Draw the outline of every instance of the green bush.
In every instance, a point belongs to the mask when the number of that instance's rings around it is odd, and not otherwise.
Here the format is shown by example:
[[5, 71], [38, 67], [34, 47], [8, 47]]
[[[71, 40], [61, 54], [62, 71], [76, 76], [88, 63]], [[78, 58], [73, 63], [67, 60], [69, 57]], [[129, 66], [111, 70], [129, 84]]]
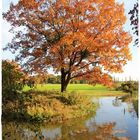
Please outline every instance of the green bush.
[[126, 81], [128, 82], [121, 83], [121, 85], [117, 87], [116, 86], [116, 90], [121, 90], [125, 92], [128, 92], [132, 94], [133, 93], [137, 93], [138, 91], [138, 82], [130, 81]]
[[130, 88], [128, 85], [124, 84], [123, 89], [124, 91], [129, 92]]
[[95, 112], [96, 108], [97, 108], [96, 105], [91, 102], [90, 101], [87, 97], [78, 95], [76, 92], [67, 93], [60, 93], [54, 94], [55, 92], [50, 93], [49, 91], [47, 92], [41, 92], [37, 91], [30, 90], [32, 91], [18, 93], [17, 99], [15, 100], [7, 100], [3, 106], [3, 114], [2, 118], [5, 119], [15, 120], [19, 120], [31, 122], [60, 122], [64, 121], [68, 119], [71, 119], [75, 117], [85, 116], [93, 112]]
[[139, 112], [138, 114], [138, 99], [134, 100], [133, 101], [134, 108], [135, 110], [138, 117]]
[[69, 93], [62, 93], [64, 94], [58, 97], [58, 99], [62, 102], [67, 105], [75, 105], [79, 103], [82, 97], [79, 95], [74, 91], [73, 91]]
[[13, 61], [9, 61], [5, 60], [3, 61], [2, 62], [2, 95], [3, 99], [9, 99], [13, 98], [14, 99], [16, 95], [17, 91], [21, 91], [24, 85], [24, 77], [25, 77], [23, 72], [17, 63]]
[[68, 97], [67, 97], [69, 101], [69, 104], [72, 105], [78, 104], [80, 100], [81, 96], [77, 94], [77, 93], [73, 91], [73, 93], [72, 91], [69, 95], [68, 93]]

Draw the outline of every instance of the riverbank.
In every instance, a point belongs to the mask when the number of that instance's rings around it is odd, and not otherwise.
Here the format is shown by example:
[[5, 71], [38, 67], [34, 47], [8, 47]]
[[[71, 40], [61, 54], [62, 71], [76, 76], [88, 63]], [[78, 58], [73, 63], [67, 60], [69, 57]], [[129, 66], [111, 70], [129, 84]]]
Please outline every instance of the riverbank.
[[24, 88], [22, 92], [17, 94], [17, 96], [12, 98], [14, 99], [12, 101], [10, 100], [4, 103], [2, 108], [3, 118], [5, 118], [9, 120], [16, 120], [28, 122], [39, 122], [56, 123], [65, 121], [71, 119], [84, 117], [92, 113], [94, 114], [95, 113], [98, 106], [98, 103], [91, 102], [92, 97], [116, 96], [123, 96], [127, 94], [121, 91], [115, 91], [115, 89], [110, 89], [104, 86], [100, 85], [92, 86], [93, 85], [81, 84], [70, 84], [68, 87], [68, 91], [64, 93], [60, 93], [60, 84], [47, 84], [45, 85], [36, 85], [36, 87], [32, 88], [32, 89], [26, 86]]
[[[138, 120], [136, 115], [134, 115], [133, 109], [133, 105], [128, 103], [129, 102], [121, 102], [118, 107], [114, 106], [113, 101], [117, 98], [113, 97], [103, 97], [95, 98], [93, 96], [92, 101], [96, 100], [96, 102], [98, 102], [100, 107], [96, 109], [96, 114], [86, 116], [85, 118], [77, 118], [69, 120], [66, 121], [60, 124], [58, 123], [51, 124], [45, 123], [33, 123], [29, 122], [5, 121], [2, 122], [2, 126], [3, 130], [2, 133], [3, 139], [7, 140], [12, 139], [12, 140], [17, 139], [30, 140], [34, 139], [35, 140], [41, 140], [45, 139], [48, 140], [52, 139], [58, 140], [56, 139], [63, 140], [73, 140], [73, 139], [77, 140], [98, 139], [103, 140], [101, 139], [121, 140], [129, 140], [127, 139], [137, 140], [138, 138]], [[125, 112], [121, 109], [124, 109], [125, 107]]]
[[31, 90], [31, 91], [20, 93], [16, 99], [12, 101], [8, 101], [4, 104], [3, 105], [3, 118], [7, 118], [9, 120], [16, 119], [16, 120], [32, 122], [50, 122], [54, 123], [58, 122], [60, 123], [67, 120], [74, 118], [80, 118], [96, 112], [97, 104], [91, 102], [91, 98], [86, 96], [82, 96], [74, 92], [61, 94], [62, 93], [51, 91], [53, 92], [39, 92]]

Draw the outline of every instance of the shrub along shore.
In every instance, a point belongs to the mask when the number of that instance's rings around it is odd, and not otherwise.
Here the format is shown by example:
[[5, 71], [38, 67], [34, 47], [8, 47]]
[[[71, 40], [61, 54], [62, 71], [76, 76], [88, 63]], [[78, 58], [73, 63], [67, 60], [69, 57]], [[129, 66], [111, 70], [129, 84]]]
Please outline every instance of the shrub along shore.
[[[34, 88], [30, 88], [26, 86], [24, 88], [21, 92], [17, 92], [13, 93], [9, 96], [3, 100], [2, 113], [2, 119], [11, 120], [30, 122], [35, 122], [60, 123], [64, 122], [64, 121], [76, 118], [83, 118], [91, 114], [95, 114], [98, 107], [98, 103], [95, 103], [91, 101], [92, 97], [105, 96], [122, 96], [128, 94], [120, 91], [115, 91], [115, 89], [108, 89], [108, 88], [101, 85], [91, 86], [93, 85], [81, 84], [70, 84], [68, 87], [68, 92], [62, 93], [59, 92], [60, 85], [56, 84], [49, 84], [47, 85], [38, 85]], [[76, 92], [71, 90], [73, 90], [76, 89]]]
[[42, 92], [31, 90], [27, 92], [23, 92], [15, 94], [15, 98], [11, 100], [6, 101], [3, 105], [3, 117], [1, 118], [5, 118], [9, 120], [13, 120], [13, 119], [22, 121], [35, 122], [51, 122], [55, 123], [58, 122], [60, 123], [67, 120], [74, 118], [84, 117], [92, 113], [95, 113], [98, 106], [97, 103], [95, 105], [92, 101], [91, 103], [91, 98], [86, 96], [82, 96], [74, 92], [67, 93], [67, 92], [62, 94], [62, 93], [52, 91], [48, 92]]
[[120, 84], [116, 89], [116, 90], [121, 91], [128, 93], [128, 94], [122, 97], [122, 100], [126, 101], [129, 100], [127, 101], [131, 100], [132, 104], [133, 103], [135, 111], [136, 111], [137, 117], [138, 115], [138, 82], [134, 81], [129, 81], [121, 83]]

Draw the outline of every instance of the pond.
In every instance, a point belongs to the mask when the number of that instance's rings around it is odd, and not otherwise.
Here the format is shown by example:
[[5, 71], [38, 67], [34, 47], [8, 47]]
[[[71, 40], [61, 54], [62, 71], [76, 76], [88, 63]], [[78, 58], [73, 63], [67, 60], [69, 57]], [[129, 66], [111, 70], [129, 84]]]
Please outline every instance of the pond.
[[66, 123], [60, 124], [50, 124], [52, 125], [46, 124], [32, 124], [28, 123], [8, 122], [2, 122], [2, 130], [3, 140], [129, 140], [137, 140], [138, 138], [138, 119], [131, 102], [128, 103], [124, 102], [115, 97], [103, 97], [99, 98], [93, 98], [93, 102], [97, 102], [99, 103], [99, 107], [96, 112], [96, 115], [90, 116], [89, 115], [86, 119], [82, 119], [78, 118], [74, 120], [65, 122]]

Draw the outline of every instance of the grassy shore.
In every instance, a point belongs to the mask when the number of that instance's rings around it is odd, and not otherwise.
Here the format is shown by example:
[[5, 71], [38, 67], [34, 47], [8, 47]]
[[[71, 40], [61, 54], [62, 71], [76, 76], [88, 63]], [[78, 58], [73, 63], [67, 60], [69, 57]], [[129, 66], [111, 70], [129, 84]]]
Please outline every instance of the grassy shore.
[[[119, 96], [127, 94], [121, 91], [117, 91], [114, 89], [110, 89], [102, 85], [96, 84], [98, 85], [94, 86], [86, 84], [69, 84], [67, 88], [67, 90], [68, 92], [75, 91], [79, 93], [81, 95], [97, 96]], [[33, 90], [38, 91], [54, 91], [52, 90], [56, 91], [60, 91], [61, 85], [59, 84], [47, 84], [39, 85], [40, 84], [36, 85], [35, 89]], [[30, 90], [30, 87], [26, 86], [24, 87], [24, 91], [26, 91]]]
[[5, 118], [9, 120], [18, 120], [34, 122], [52, 122], [54, 123], [59, 122], [59, 123], [64, 121], [67, 120], [75, 118], [81, 118], [86, 116], [90, 114], [90, 113], [94, 113], [95, 114], [98, 104], [96, 103], [91, 102], [91, 100], [90, 96], [82, 96], [78, 94], [75, 92], [67, 92], [64, 94], [59, 93], [61, 92], [53, 91], [42, 91], [44, 92], [39, 91], [35, 91], [31, 90], [31, 91], [24, 92], [17, 94], [17, 97], [11, 101], [10, 100], [3, 104], [3, 118]]
[[36, 85], [36, 87], [32, 88], [25, 86], [22, 92], [17, 94], [13, 99], [14, 100], [8, 101], [3, 104], [3, 118], [8, 117], [8, 119], [16, 119], [29, 121], [46, 122], [61, 122], [74, 118], [81, 118], [86, 116], [90, 114], [91, 113], [95, 113], [99, 103], [95, 103], [91, 102], [92, 97], [107, 96], [121, 96], [126, 94], [128, 94], [120, 91], [115, 91], [115, 89], [110, 89], [104, 86], [100, 85], [92, 86], [93, 85], [81, 84], [69, 84], [69, 85], [66, 92], [62, 94], [60, 91], [60, 84], [45, 84], [43, 85]]

